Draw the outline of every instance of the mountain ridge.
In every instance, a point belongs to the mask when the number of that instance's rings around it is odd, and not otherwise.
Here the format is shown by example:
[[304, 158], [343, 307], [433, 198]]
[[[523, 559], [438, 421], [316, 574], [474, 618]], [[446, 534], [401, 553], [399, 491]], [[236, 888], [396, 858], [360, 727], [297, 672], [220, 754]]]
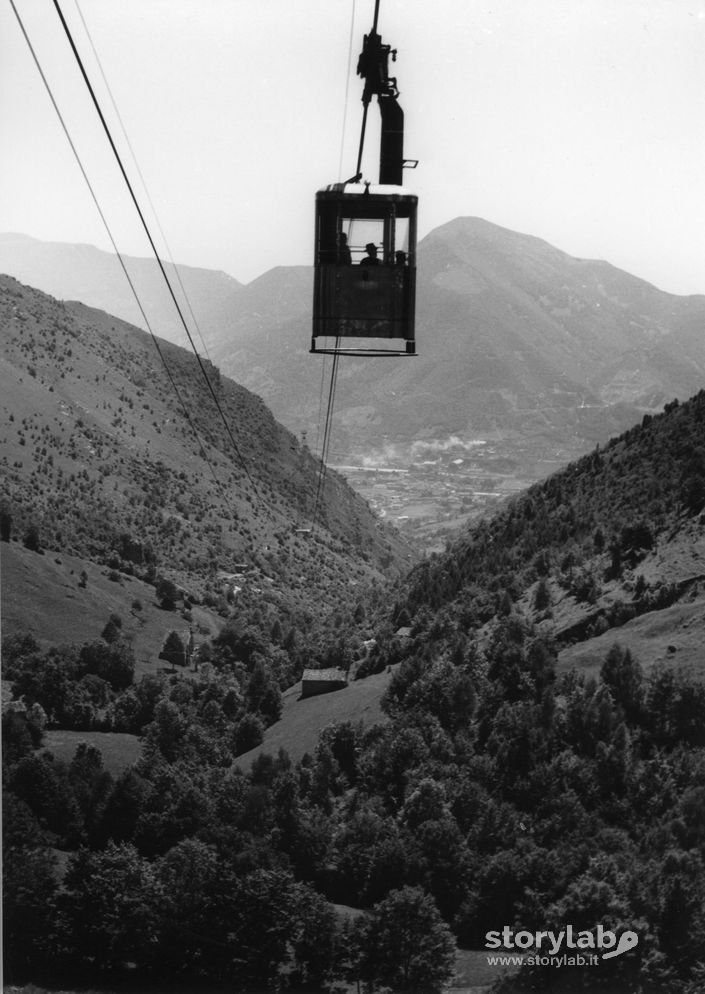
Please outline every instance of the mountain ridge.
[[[601, 260], [578, 259], [534, 236], [515, 232], [480, 218], [465, 217], [446, 222], [421, 240], [418, 251], [417, 338], [420, 353], [413, 361], [382, 364], [351, 358], [340, 364], [330, 451], [334, 462], [351, 462], [362, 456], [383, 461], [383, 453], [396, 446], [402, 466], [414, 442], [489, 435], [523, 440], [514, 455], [526, 477], [536, 479], [531, 466], [551, 452], [563, 451], [567, 462], [676, 397], [690, 397], [705, 380], [705, 348], [699, 331], [705, 318], [705, 295], [672, 295]], [[223, 370], [263, 397], [279, 419], [295, 432], [317, 431], [323, 363], [309, 355], [312, 269], [278, 266], [249, 283], [210, 301], [200, 325], [211, 357]], [[11, 261], [3, 255], [0, 237], [0, 269]]]
[[[0, 270], [58, 299], [79, 301], [102, 310], [146, 330], [146, 322], [133, 294], [118, 257], [87, 243], [47, 242], [19, 233], [0, 233]], [[162, 261], [186, 320], [191, 323], [188, 305], [183, 296], [181, 283], [185, 288], [201, 327], [208, 328], [211, 311], [217, 311], [222, 302], [238, 292], [243, 285], [226, 272]], [[122, 254], [121, 258], [143, 305], [152, 330], [157, 334], [179, 344], [187, 345], [184, 329], [155, 259]]]
[[377, 520], [359, 496], [333, 471], [327, 472], [317, 524], [312, 522], [320, 466], [306, 446], [277, 423], [261, 399], [225, 377], [203, 359], [224, 418], [220, 418], [195, 357], [169, 342], [152, 340], [145, 332], [85, 304], [61, 303], [8, 277], [0, 277], [1, 374], [3, 383], [2, 510], [12, 521], [13, 535], [23, 537], [33, 527], [42, 546], [99, 563], [118, 573], [150, 579], [163, 572], [192, 595], [218, 602], [233, 585], [226, 577], [243, 571], [251, 573], [245, 587], [264, 587], [288, 610], [319, 612], [337, 599], [345, 610], [361, 586], [408, 562], [411, 551], [402, 538]]

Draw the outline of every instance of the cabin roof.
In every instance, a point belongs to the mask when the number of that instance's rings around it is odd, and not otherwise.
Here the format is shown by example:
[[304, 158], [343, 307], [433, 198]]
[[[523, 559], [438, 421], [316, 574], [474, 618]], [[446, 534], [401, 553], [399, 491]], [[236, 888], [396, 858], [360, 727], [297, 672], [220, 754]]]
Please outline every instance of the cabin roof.
[[328, 668], [324, 669], [304, 669], [302, 676], [302, 681], [324, 681], [329, 682], [346, 681], [346, 675], [344, 670], [337, 668]]
[[390, 196], [416, 199], [417, 195], [410, 188], [398, 185], [365, 183], [334, 183], [319, 189], [316, 194], [328, 195], [332, 194], [339, 195], [343, 194], [357, 196]]

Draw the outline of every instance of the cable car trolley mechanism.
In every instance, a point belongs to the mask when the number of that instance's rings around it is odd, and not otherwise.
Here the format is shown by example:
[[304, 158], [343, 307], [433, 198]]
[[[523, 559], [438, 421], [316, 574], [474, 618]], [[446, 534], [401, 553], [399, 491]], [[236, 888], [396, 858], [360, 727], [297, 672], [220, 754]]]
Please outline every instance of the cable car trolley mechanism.
[[[376, 0], [373, 30], [365, 37], [356, 72], [364, 78], [362, 125], [356, 174], [350, 180], [325, 187], [316, 193], [313, 325], [311, 352], [338, 355], [387, 356], [415, 355], [416, 221], [418, 197], [403, 185], [403, 167], [417, 164], [403, 159], [403, 112], [398, 103], [396, 80], [388, 75], [388, 59], [397, 56], [376, 32], [379, 4]], [[368, 107], [373, 95], [378, 97], [381, 119], [379, 184], [362, 182], [361, 166]]]

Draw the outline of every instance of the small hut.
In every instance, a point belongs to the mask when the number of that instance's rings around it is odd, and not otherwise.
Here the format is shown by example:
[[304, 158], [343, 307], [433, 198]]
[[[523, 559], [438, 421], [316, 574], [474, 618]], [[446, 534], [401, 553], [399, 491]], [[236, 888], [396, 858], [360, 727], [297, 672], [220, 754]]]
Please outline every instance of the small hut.
[[347, 686], [348, 681], [346, 672], [338, 668], [329, 668], [325, 669], [304, 669], [302, 677], [302, 698], [305, 698], [341, 689]]

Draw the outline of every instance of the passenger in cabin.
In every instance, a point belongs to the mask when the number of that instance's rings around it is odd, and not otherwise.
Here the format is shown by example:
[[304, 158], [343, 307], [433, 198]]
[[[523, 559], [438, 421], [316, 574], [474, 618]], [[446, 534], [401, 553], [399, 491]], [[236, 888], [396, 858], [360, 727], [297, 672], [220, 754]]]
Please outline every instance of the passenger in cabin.
[[364, 256], [360, 262], [360, 265], [379, 265], [379, 260], [377, 254], [377, 246], [373, 243], [368, 243], [365, 248], [367, 255]]
[[351, 252], [348, 243], [348, 238], [346, 233], [340, 231], [338, 246], [338, 264], [343, 265], [350, 265], [352, 262]]
[[395, 251], [395, 265], [402, 266], [406, 265], [406, 252], [402, 250]]

